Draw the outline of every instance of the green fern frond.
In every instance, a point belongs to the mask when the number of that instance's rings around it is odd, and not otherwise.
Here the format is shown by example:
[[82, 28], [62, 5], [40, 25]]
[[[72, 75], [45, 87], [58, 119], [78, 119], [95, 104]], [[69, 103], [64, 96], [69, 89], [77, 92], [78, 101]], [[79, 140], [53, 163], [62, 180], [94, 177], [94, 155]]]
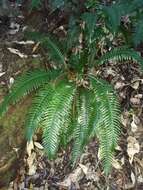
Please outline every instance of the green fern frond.
[[102, 80], [95, 79], [93, 76], [90, 80], [96, 97], [100, 102], [99, 110], [101, 118], [100, 125], [97, 126], [96, 132], [100, 142], [101, 156], [102, 159], [104, 164], [104, 170], [106, 174], [110, 171], [113, 156], [115, 145], [116, 147], [118, 139], [120, 132], [120, 108], [119, 103], [116, 96], [115, 95], [109, 85], [105, 84]]
[[65, 2], [65, 0], [49, 0], [49, 3], [53, 10], [53, 11], [60, 8], [64, 6]]
[[66, 44], [67, 48], [67, 51], [69, 51], [69, 49], [77, 45], [79, 42], [80, 28], [78, 24], [77, 25], [77, 21], [75, 17], [73, 16], [71, 16], [69, 21], [67, 35], [67, 46]]
[[139, 43], [143, 42], [143, 15], [142, 18], [137, 22], [133, 36], [133, 40], [135, 45], [137, 46]]
[[123, 7], [116, 3], [110, 6], [107, 6], [103, 7], [103, 12], [107, 19], [105, 23], [106, 23], [108, 28], [113, 32], [116, 32], [120, 24], [122, 13], [123, 9], [121, 8]]
[[106, 127], [103, 123], [101, 127], [100, 125], [100, 130], [99, 130], [97, 135], [99, 139], [100, 146], [99, 147], [99, 156], [102, 160], [105, 174], [108, 175], [108, 173], [109, 173], [111, 169], [111, 165], [113, 157], [113, 151], [114, 151], [111, 147], [111, 140], [108, 135], [109, 131], [107, 127]]
[[63, 53], [61, 49], [62, 45], [61, 43], [59, 48], [58, 42], [48, 36], [46, 36], [37, 32], [27, 32], [26, 35], [28, 38], [33, 40], [37, 42], [40, 42], [44, 48], [45, 47], [48, 51], [48, 55], [50, 58], [58, 63], [60, 63], [64, 65], [65, 65], [65, 60], [64, 51]]
[[70, 118], [63, 124], [63, 127], [61, 128], [60, 137], [60, 141], [59, 139], [60, 143], [60, 147], [64, 147], [62, 148], [66, 149], [70, 142], [75, 138], [74, 133], [75, 130], [77, 126], [77, 117], [72, 118], [74, 117], [73, 116], [70, 112], [68, 117]]
[[61, 146], [65, 148], [66, 148], [69, 142], [71, 142], [72, 139], [74, 139], [74, 132], [77, 125], [78, 111], [79, 110], [77, 110], [79, 106], [78, 93], [77, 94], [76, 92], [74, 97], [73, 102], [69, 116], [69, 120], [66, 121], [63, 126], [61, 132], [60, 138]]
[[91, 109], [91, 99], [90, 92], [87, 92], [86, 90], [82, 92], [80, 92], [79, 103], [79, 111], [77, 121], [77, 125], [75, 129], [74, 136], [74, 144], [72, 152], [72, 160], [74, 164], [75, 164], [77, 160], [80, 156], [82, 152], [84, 147], [87, 143], [89, 135], [88, 136], [89, 124], [89, 120]]
[[97, 100], [96, 96], [94, 96], [94, 100], [92, 104], [93, 108], [90, 114], [89, 124], [89, 128], [88, 133], [89, 139], [90, 139], [96, 136], [96, 133], [99, 126], [102, 125], [102, 119], [99, 108], [100, 107], [100, 103], [99, 100]]
[[108, 27], [110, 31], [114, 33], [119, 31], [119, 27], [121, 24], [121, 19], [123, 16], [134, 17], [134, 19], [136, 14], [137, 16], [137, 12], [140, 13], [140, 9], [142, 9], [143, 3], [143, 1], [141, 0], [128, 0], [124, 1], [120, 0], [121, 1], [114, 2], [116, 3], [111, 3], [111, 5], [103, 6], [102, 11], [105, 17], [105, 25]]
[[93, 13], [85, 12], [82, 16], [82, 18], [85, 23], [86, 28], [85, 29], [86, 34], [88, 42], [91, 43], [93, 35], [94, 35], [94, 31], [96, 26], [96, 22], [97, 18], [95, 13]]
[[43, 84], [50, 80], [51, 80], [52, 74], [49, 70], [49, 72], [38, 70], [34, 70], [36, 71], [28, 72], [24, 74], [18, 78], [17, 79], [14, 83], [11, 89], [9, 94], [4, 98], [4, 100], [0, 106], [0, 115], [1, 115], [6, 112], [9, 105], [11, 104], [15, 104], [17, 102], [26, 95], [30, 93], [32, 91], [36, 89]]
[[121, 47], [123, 48], [115, 48], [112, 50], [103, 55], [102, 57], [97, 60], [97, 64], [101, 65], [111, 60], [119, 61], [123, 61], [130, 60], [138, 62], [141, 66], [142, 68], [143, 66], [143, 60], [139, 53], [135, 51], [132, 49], [128, 49], [125, 47]]
[[39, 124], [45, 111], [47, 108], [48, 104], [55, 92], [52, 87], [51, 85], [47, 84], [47, 85], [39, 90], [39, 92], [34, 99], [31, 107], [28, 113], [26, 123], [26, 128], [27, 130], [26, 135], [28, 140], [31, 140], [34, 133], [40, 125]]
[[61, 51], [57, 44], [50, 39], [49, 37], [46, 37], [42, 39], [41, 42], [44, 46], [48, 48], [49, 52], [49, 56], [54, 60], [64, 65], [65, 65], [65, 59], [64, 55]]
[[33, 9], [38, 9], [41, 5], [42, 4], [41, 0], [32, 0], [31, 3], [30, 8]]
[[69, 115], [70, 113], [73, 100], [75, 92], [75, 86], [70, 85], [72, 84], [62, 83], [64, 84], [59, 85], [55, 88], [55, 92], [51, 100], [48, 105], [47, 109], [44, 114], [42, 123], [43, 131], [43, 143], [46, 150], [46, 152], [49, 158], [53, 158], [55, 155], [57, 151], [59, 145], [60, 135], [62, 128], [66, 121], [68, 123], [70, 119]]
[[[113, 124], [118, 124], [115, 129], [117, 129], [117, 137], [119, 133], [118, 132], [120, 121], [120, 108], [119, 104], [118, 99], [111, 85], [106, 82], [106, 81], [99, 79], [95, 78], [94, 76], [90, 76], [90, 78], [91, 84], [97, 100], [99, 102], [98, 106], [100, 107], [101, 114], [102, 114], [105, 116], [105, 121], [103, 116], [102, 118], [102, 120], [106, 125], [106, 122], [112, 122]], [[108, 115], [108, 121], [106, 120]], [[115, 132], [114, 134], [116, 134]], [[117, 123], [116, 122], [117, 120]], [[113, 128], [114, 130], [114, 127]]]
[[120, 123], [120, 111], [119, 102], [117, 101], [117, 97], [111, 92], [106, 92], [105, 94], [101, 94], [101, 97], [104, 98], [106, 97], [107, 98], [103, 100], [100, 107], [102, 116], [102, 120], [106, 127], [110, 129], [109, 130], [111, 129], [110, 133], [108, 134], [109, 136], [112, 140], [112, 144], [113, 150], [117, 144], [118, 137], [120, 133], [120, 127], [119, 129]]
[[87, 0], [85, 3], [85, 5], [87, 9], [92, 8], [94, 8], [99, 7], [100, 3], [99, 0]]
[[131, 4], [129, 0], [127, 3], [129, 7], [128, 8], [130, 11], [130, 13], [134, 13], [132, 12], [136, 10], [139, 11], [139, 9], [143, 7], [143, 1], [141, 0], [132, 0], [132, 2]]

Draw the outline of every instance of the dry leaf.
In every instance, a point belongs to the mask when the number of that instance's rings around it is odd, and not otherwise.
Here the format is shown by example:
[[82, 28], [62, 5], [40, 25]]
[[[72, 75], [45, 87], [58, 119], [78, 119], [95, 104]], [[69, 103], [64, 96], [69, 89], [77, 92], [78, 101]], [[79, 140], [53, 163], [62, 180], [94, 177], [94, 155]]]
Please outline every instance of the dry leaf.
[[26, 40], [28, 41], [14, 41], [14, 43], [22, 45], [31, 45], [35, 44], [35, 42], [31, 40]]
[[110, 76], [108, 75], [116, 76], [116, 72], [110, 67], [107, 67], [106, 71], [105, 69], [105, 76]]
[[137, 98], [141, 99], [143, 96], [143, 94], [137, 94], [136, 93], [135, 98]]
[[10, 28], [11, 28], [9, 32], [10, 35], [14, 35], [15, 34], [19, 31], [20, 27], [20, 25], [16, 23], [12, 22], [11, 21]]
[[130, 97], [130, 102], [134, 104], [139, 105], [140, 103], [140, 99], [138, 98], [132, 97], [131, 99]]
[[0, 72], [0, 77], [4, 75], [5, 73], [6, 72], [2, 72], [1, 74]]
[[32, 50], [32, 53], [34, 53], [38, 48], [40, 44], [40, 42], [37, 42], [34, 46]]
[[97, 155], [99, 160], [101, 160], [101, 151], [100, 146], [98, 150], [98, 155]]
[[13, 48], [7, 48], [10, 52], [17, 55], [21, 58], [27, 58], [28, 56], [22, 53], [18, 50]]
[[39, 149], [43, 150], [45, 148], [38, 142], [34, 142], [34, 145]]
[[139, 183], [143, 183], [143, 176], [141, 175], [139, 175], [137, 179], [137, 180]]
[[32, 152], [33, 149], [34, 151], [34, 146], [33, 141], [29, 141], [31, 142], [27, 142], [27, 152], [28, 156], [30, 156]]
[[123, 114], [125, 115], [123, 115], [122, 113], [121, 118], [121, 123], [126, 127], [128, 123], [129, 117], [128, 119], [128, 115]]
[[121, 163], [120, 165], [119, 160], [115, 159], [113, 159], [112, 164], [113, 167], [118, 170], [121, 170], [122, 168]]
[[140, 166], [143, 171], [143, 158], [140, 160], [139, 158], [135, 158], [135, 160]]
[[11, 86], [14, 82], [14, 78], [12, 77], [10, 77], [9, 82]]
[[95, 167], [89, 164], [86, 165], [86, 166], [88, 169], [86, 176], [86, 179], [89, 180], [93, 180], [94, 182], [98, 182], [100, 179], [100, 174], [99, 173], [95, 171]]
[[83, 171], [85, 175], [86, 175], [88, 171], [88, 167], [82, 164], [79, 164], [79, 165]]
[[132, 83], [131, 87], [135, 89], [136, 91], [139, 87], [140, 81], [134, 81], [136, 82]]
[[135, 176], [133, 172], [131, 172], [131, 178], [133, 185], [135, 184], [136, 180]]
[[115, 150], [122, 151], [121, 147], [118, 145], [115, 147]]
[[119, 96], [123, 98], [124, 100], [126, 98], [126, 94], [123, 90], [122, 92], [119, 92]]
[[129, 156], [129, 162], [132, 163], [134, 155], [137, 153], [139, 153], [140, 147], [138, 141], [137, 142], [136, 138], [129, 136], [127, 140], [128, 144], [127, 147], [127, 152]]
[[[62, 188], [70, 188], [72, 184], [75, 184], [77, 187], [78, 189], [78, 183], [84, 176], [85, 175], [83, 170], [82, 167], [83, 169], [83, 164], [82, 166], [81, 164], [82, 168], [80, 166], [74, 170], [71, 174], [70, 173], [68, 177], [66, 177], [66, 179], [62, 182], [57, 184]], [[84, 169], [85, 171], [85, 168]]]
[[133, 114], [133, 121], [131, 123], [131, 128], [132, 132], [136, 132], [138, 128], [138, 127], [135, 122], [135, 118]]
[[37, 167], [36, 167], [35, 163], [36, 153], [34, 152], [32, 152], [30, 156], [29, 156], [27, 160], [28, 168], [29, 168], [28, 175], [34, 175], [36, 172]]
[[121, 82], [116, 82], [115, 86], [113, 87], [116, 89], [124, 88], [122, 87], [125, 86], [125, 83]]
[[123, 156], [121, 159], [121, 165], [124, 165], [125, 162], [125, 158]]

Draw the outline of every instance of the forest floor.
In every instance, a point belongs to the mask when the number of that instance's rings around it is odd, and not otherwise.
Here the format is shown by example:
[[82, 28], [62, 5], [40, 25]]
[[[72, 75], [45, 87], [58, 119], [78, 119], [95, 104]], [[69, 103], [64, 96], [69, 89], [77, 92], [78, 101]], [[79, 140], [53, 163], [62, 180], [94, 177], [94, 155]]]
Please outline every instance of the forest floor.
[[[59, 151], [58, 156], [54, 161], [49, 161], [44, 154], [43, 147], [40, 139], [38, 135], [35, 135], [33, 141], [27, 144], [24, 137], [24, 116], [26, 115], [26, 111], [30, 104], [31, 99], [25, 99], [22, 103], [15, 107], [11, 107], [5, 118], [0, 120], [0, 126], [2, 126], [0, 130], [0, 189], [19, 190], [17, 189], [52, 190], [65, 189], [74, 190], [78, 189], [85, 190], [102, 190], [106, 189], [115, 190], [127, 190], [125, 189], [139, 190], [143, 190], [143, 74], [136, 63], [126, 62], [122, 64], [109, 63], [106, 67], [101, 67], [100, 73], [103, 78], [108, 80], [114, 87], [118, 94], [121, 105], [122, 114], [121, 118], [122, 122], [122, 131], [120, 137], [119, 145], [116, 149], [116, 152], [111, 173], [107, 178], [104, 174], [98, 151], [98, 141], [94, 138], [86, 148], [80, 159], [78, 165], [74, 168], [71, 167], [70, 162], [70, 146], [66, 151], [62, 150]], [[13, 21], [13, 27], [9, 28], [9, 21], [3, 20], [0, 24], [0, 101], [1, 101], [15, 79], [19, 74], [27, 70], [36, 68], [46, 63], [44, 55], [36, 48], [37, 44], [32, 41], [27, 41], [24, 36], [24, 31], [28, 26], [25, 22], [24, 18], [18, 18]]]

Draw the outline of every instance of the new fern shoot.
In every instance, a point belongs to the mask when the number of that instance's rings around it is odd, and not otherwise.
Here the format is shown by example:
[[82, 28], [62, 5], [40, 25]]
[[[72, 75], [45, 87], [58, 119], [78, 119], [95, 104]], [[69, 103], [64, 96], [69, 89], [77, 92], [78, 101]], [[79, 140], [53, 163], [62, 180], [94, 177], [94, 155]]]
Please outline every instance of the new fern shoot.
[[[97, 45], [100, 41], [102, 37], [102, 28], [97, 24], [96, 26], [97, 19], [95, 13], [87, 13], [82, 16], [80, 21], [82, 24], [78, 25], [71, 23], [75, 26], [78, 36], [72, 35], [70, 25], [66, 41], [62, 41], [62, 45], [48, 36], [44, 36], [37, 33], [32, 33], [33, 40], [40, 42], [41, 45], [46, 48], [49, 56], [49, 61], [52, 61], [50, 70], [37, 70], [26, 72], [15, 81], [8, 95], [4, 99], [0, 106], [0, 115], [2, 116], [7, 110], [10, 105], [13, 105], [31, 92], [36, 90], [36, 93], [26, 119], [26, 127], [27, 139], [30, 141], [37, 129], [42, 128], [43, 134], [42, 139], [45, 151], [49, 159], [55, 158], [56, 154], [61, 147], [66, 148], [69, 142], [73, 141], [73, 146], [71, 156], [71, 161], [75, 164], [78, 160], [85, 147], [92, 138], [96, 136], [99, 140], [99, 146], [104, 169], [105, 173], [108, 174], [110, 170], [115, 148], [117, 144], [120, 133], [120, 106], [115, 92], [110, 84], [99, 77], [92, 73], [92, 68], [100, 69], [100, 65], [108, 63], [111, 60], [116, 60], [116, 62], [121, 62], [125, 60], [132, 60], [138, 62], [143, 66], [143, 61], [139, 54], [133, 50], [125, 47], [113, 48], [104, 54], [99, 54]], [[94, 19], [94, 23], [90, 21]], [[69, 35], [71, 41], [69, 42]], [[52, 65], [54, 61], [54, 66]]]

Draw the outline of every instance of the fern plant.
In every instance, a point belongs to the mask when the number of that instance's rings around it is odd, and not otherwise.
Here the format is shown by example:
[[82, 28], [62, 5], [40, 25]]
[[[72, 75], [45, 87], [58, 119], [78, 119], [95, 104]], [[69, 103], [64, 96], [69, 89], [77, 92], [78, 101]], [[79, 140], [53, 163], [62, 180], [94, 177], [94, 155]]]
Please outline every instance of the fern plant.
[[27, 139], [30, 141], [36, 131], [41, 127], [43, 131], [43, 144], [45, 148], [45, 152], [50, 160], [54, 158], [60, 147], [66, 148], [69, 142], [73, 141], [73, 146], [71, 155], [71, 159], [75, 165], [88, 142], [96, 135], [99, 140], [99, 145], [105, 173], [108, 174], [110, 170], [115, 148], [117, 144], [120, 133], [120, 108], [117, 96], [111, 85], [107, 82], [101, 79], [99, 76], [92, 73], [92, 68], [100, 69], [100, 65], [104, 64], [112, 60], [119, 62], [126, 60], [133, 60], [143, 65], [143, 61], [140, 55], [132, 49], [125, 47], [113, 48], [104, 54], [99, 56], [98, 44], [101, 39], [100, 34], [102, 37], [102, 29], [96, 23], [97, 19], [95, 13], [88, 12], [81, 15], [81, 24], [77, 26], [79, 34], [74, 47], [72, 45], [72, 38], [69, 46], [68, 40], [62, 41], [62, 45], [57, 45], [61, 42], [56, 43], [48, 36], [44, 36], [38, 33], [32, 33], [32, 38], [36, 41], [40, 42], [47, 50], [50, 61], [54, 61], [54, 66], [51, 65], [51, 70], [36, 70], [27, 72], [18, 78], [14, 83], [8, 95], [4, 99], [0, 106], [0, 115], [2, 116], [7, 110], [10, 105], [13, 105], [22, 99], [23, 97], [36, 90], [36, 94], [26, 119], [26, 127]]
[[[103, 15], [105, 24], [108, 29], [115, 35], [115, 34], [122, 33], [126, 40], [127, 37], [127, 41], [130, 45], [134, 45], [136, 46], [143, 42], [142, 38], [143, 36], [143, 1], [141, 0], [129, 0], [125, 1], [123, 0], [119, 0], [114, 2], [113, 2], [109, 5], [103, 5], [100, 9], [101, 15]], [[129, 38], [130, 35], [130, 40]]]
[[[64, 9], [71, 13], [72, 16], [76, 17], [80, 13], [79, 6], [84, 7], [84, 10], [91, 10], [95, 12], [98, 16], [98, 20], [103, 23], [106, 28], [115, 36], [119, 35], [117, 34], [122, 34], [125, 39], [127, 44], [127, 41], [129, 45], [134, 45], [136, 46], [140, 44], [143, 40], [142, 41], [143, 33], [143, 1], [141, 0], [125, 0], [109, 1], [92, 0], [82, 1], [79, 3], [75, 1], [59, 0], [49, 0], [49, 8], [50, 6], [52, 12], [56, 10]], [[31, 3], [31, 9], [38, 9], [42, 4], [44, 8], [44, 1], [38, 0], [32, 0]]]

